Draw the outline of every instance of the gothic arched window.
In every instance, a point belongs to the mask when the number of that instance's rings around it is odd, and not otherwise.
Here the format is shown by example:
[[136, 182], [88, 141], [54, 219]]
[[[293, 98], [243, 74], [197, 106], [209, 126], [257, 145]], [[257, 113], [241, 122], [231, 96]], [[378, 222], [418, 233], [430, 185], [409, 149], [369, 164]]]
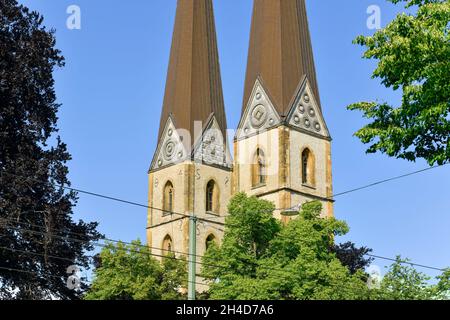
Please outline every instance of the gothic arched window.
[[206, 238], [205, 245], [207, 251], [211, 245], [211, 244], [216, 243], [216, 237], [212, 234], [211, 234]]
[[172, 238], [168, 235], [167, 234], [163, 241], [162, 248], [163, 254], [167, 255], [173, 251], [173, 245]]
[[302, 183], [307, 185], [314, 186], [315, 184], [315, 158], [312, 152], [307, 148], [305, 148], [302, 153], [302, 162], [301, 160], [302, 168], [301, 172], [302, 176]]
[[174, 190], [173, 185], [169, 180], [164, 187], [163, 202], [163, 208], [164, 214], [170, 214], [173, 212], [174, 206]]
[[255, 186], [264, 185], [266, 182], [266, 163], [264, 155], [264, 152], [259, 148], [258, 148], [255, 153], [252, 166], [253, 166], [252, 171], [252, 185]]
[[210, 180], [207, 185], [206, 188], [206, 212], [208, 212], [213, 213], [211, 212], [218, 213], [219, 211], [219, 191], [217, 185], [214, 180]]

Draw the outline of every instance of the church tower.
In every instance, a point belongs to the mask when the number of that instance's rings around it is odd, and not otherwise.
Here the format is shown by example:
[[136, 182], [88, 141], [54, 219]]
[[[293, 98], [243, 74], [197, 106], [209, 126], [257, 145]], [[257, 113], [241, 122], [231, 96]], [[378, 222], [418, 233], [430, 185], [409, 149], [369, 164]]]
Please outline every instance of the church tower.
[[[156, 255], [164, 255], [171, 251], [178, 253], [187, 253], [189, 241], [189, 219], [178, 214], [193, 215], [223, 223], [232, 188], [231, 176], [232, 160], [226, 141], [226, 131], [227, 127], [222, 89], [212, 0], [178, 0], [168, 72], [158, 138], [158, 144], [149, 171], [149, 207], [147, 233], [148, 244]], [[199, 220], [197, 230], [197, 255], [203, 255], [209, 241], [221, 241], [222, 233], [217, 225], [203, 223]]]
[[275, 213], [280, 219], [281, 209], [287, 209], [310, 200], [320, 200], [323, 204], [323, 216], [333, 216], [331, 158], [331, 138], [322, 111], [307, 18], [305, 0], [255, 0], [254, 5], [242, 113], [234, 144], [233, 193], [241, 191], [274, 202], [277, 209]]

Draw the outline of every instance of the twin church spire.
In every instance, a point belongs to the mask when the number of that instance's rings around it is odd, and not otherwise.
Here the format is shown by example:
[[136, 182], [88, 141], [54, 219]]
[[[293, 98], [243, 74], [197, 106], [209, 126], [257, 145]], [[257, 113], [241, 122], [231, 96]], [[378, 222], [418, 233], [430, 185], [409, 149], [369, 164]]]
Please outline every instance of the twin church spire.
[[[213, 113], [224, 136], [227, 124], [223, 95], [212, 0], [178, 0], [177, 9], [165, 93], [158, 138], [161, 139], [168, 119], [172, 116], [176, 127], [186, 129], [191, 135], [192, 141], [196, 140], [194, 121], [201, 121], [204, 125]], [[304, 77], [308, 79], [320, 109], [320, 101], [305, 3], [305, 0], [255, 0], [254, 5], [242, 112], [244, 112], [256, 81], [260, 79], [272, 102], [281, 117], [287, 116], [297, 89]]]
[[304, 77], [307, 77], [317, 101], [320, 107], [318, 88], [307, 16], [306, 11], [305, 0], [255, 0], [254, 5], [245, 85], [243, 107], [244, 113], [256, 81], [259, 77], [265, 89], [272, 99], [272, 103], [281, 117], [287, 116], [295, 93]]
[[171, 115], [177, 128], [187, 130], [191, 135], [191, 140], [196, 141], [194, 122], [201, 121], [204, 125], [213, 114], [224, 135], [227, 127], [224, 105], [215, 25], [212, 0], [178, 0], [177, 9], [166, 86], [159, 133], [160, 139], [168, 120]]
[[[157, 147], [149, 173], [149, 206], [147, 234], [149, 246], [160, 249], [158, 255], [168, 250], [183, 252], [188, 251], [189, 228], [187, 219], [170, 214], [174, 212], [197, 216], [224, 225], [229, 201], [234, 193], [241, 192], [274, 202], [276, 208], [285, 209], [306, 201], [319, 200], [324, 206], [324, 215], [332, 216], [331, 141], [322, 113], [306, 12], [305, 0], [254, 0], [254, 6], [242, 113], [234, 144], [234, 156], [232, 160], [226, 140], [227, 123], [223, 95], [212, 0], [178, 0], [168, 72]], [[207, 223], [197, 226], [197, 254], [203, 255], [210, 241], [221, 241], [223, 234], [215, 225]], [[281, 218], [278, 210], [274, 215]]]

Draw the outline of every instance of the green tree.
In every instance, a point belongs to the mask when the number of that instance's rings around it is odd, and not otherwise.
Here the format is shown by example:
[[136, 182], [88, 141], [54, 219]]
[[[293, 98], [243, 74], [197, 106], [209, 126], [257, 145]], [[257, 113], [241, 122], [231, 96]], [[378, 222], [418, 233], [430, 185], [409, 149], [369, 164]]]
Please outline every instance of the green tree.
[[129, 245], [119, 243], [116, 245], [110, 243], [101, 251], [98, 266], [95, 270], [93, 282], [89, 291], [84, 298], [90, 300], [174, 300], [181, 299], [182, 295], [179, 290], [186, 286], [186, 263], [181, 258], [177, 258], [171, 254], [162, 259], [161, 263], [152, 256], [149, 248], [145, 246], [138, 240]]
[[353, 275], [358, 271], [364, 271], [373, 261], [375, 259], [366, 255], [373, 251], [370, 248], [364, 247], [357, 248], [355, 244], [351, 242], [347, 242], [342, 244], [336, 244], [332, 246], [331, 251], [335, 253], [337, 258], [341, 261], [342, 264], [348, 268]]
[[429, 300], [450, 299], [450, 269], [445, 271], [438, 278], [437, 276], [438, 283], [434, 285], [430, 284], [431, 277], [418, 271], [413, 267], [407, 265], [408, 261], [397, 257], [397, 261], [390, 266], [388, 271], [380, 283], [380, 288], [372, 291], [373, 298], [387, 300]]
[[446, 268], [443, 273], [437, 277], [438, 283], [434, 288], [435, 292], [435, 295], [436, 299], [446, 300], [450, 300], [450, 268]]
[[450, 1], [446, 0], [387, 0], [395, 4], [405, 2], [406, 8], [418, 6], [414, 14], [401, 13], [388, 25], [371, 36], [359, 36], [354, 42], [366, 48], [363, 57], [367, 59], [378, 59], [378, 65], [373, 74], [373, 78], [380, 78], [383, 85], [394, 90], [402, 89], [402, 100], [400, 105], [394, 106], [387, 103], [371, 102], [361, 102], [350, 105], [348, 109], [362, 111], [365, 118], [370, 119], [370, 123], [354, 134], [365, 144], [371, 144], [366, 152], [373, 153], [379, 151], [390, 156], [414, 161], [419, 158], [424, 158], [430, 165], [450, 163], [450, 41], [449, 37]]
[[333, 237], [345, 234], [349, 230], [346, 224], [333, 218], [320, 219], [322, 207], [319, 202], [304, 203], [300, 216], [284, 226], [273, 216], [274, 207], [272, 203], [252, 197], [247, 197], [243, 192], [233, 197], [228, 208], [229, 215], [226, 220], [226, 227], [222, 246], [210, 246], [203, 260], [203, 275], [211, 280], [209, 293], [212, 299], [358, 299], [367, 298], [369, 294], [364, 275], [359, 271], [352, 275], [349, 268], [343, 266], [331, 249], [333, 245]]
[[94, 248], [89, 241], [70, 241], [62, 237], [77, 233], [77, 239], [96, 241], [101, 236], [96, 231], [97, 224], [72, 220], [72, 209], [76, 202], [76, 193], [65, 191], [60, 185], [70, 185], [66, 163], [71, 159], [66, 146], [57, 135], [57, 113], [60, 105], [56, 103], [53, 74], [54, 69], [64, 66], [64, 59], [60, 51], [55, 48], [54, 30], [47, 30], [43, 25], [43, 17], [13, 0], [0, 0], [0, 248], [0, 299], [47, 299], [51, 298], [70, 299], [78, 299], [86, 288], [85, 282], [81, 283], [81, 290], [70, 290], [67, 286], [68, 266], [75, 265], [85, 269], [89, 268], [89, 259], [85, 254]]

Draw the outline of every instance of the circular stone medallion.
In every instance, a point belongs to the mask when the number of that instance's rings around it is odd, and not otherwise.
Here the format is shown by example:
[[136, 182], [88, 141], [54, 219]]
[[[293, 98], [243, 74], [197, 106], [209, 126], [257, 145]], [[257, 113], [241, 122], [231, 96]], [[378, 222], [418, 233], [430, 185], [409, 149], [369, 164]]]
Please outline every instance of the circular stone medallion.
[[306, 128], [309, 128], [311, 125], [311, 123], [309, 119], [307, 118], [304, 119], [304, 124]]
[[316, 121], [314, 124], [314, 127], [317, 132], [320, 132], [321, 131], [321, 127], [320, 123]]
[[307, 94], [305, 94], [304, 97], [304, 101], [307, 103], [311, 102], [310, 101], [310, 96]]
[[175, 153], [176, 145], [174, 141], [170, 140], [165, 144], [164, 151], [164, 156], [166, 160], [170, 161], [173, 157]]
[[300, 104], [298, 107], [299, 112], [302, 114], [306, 113], [305, 112], [305, 108], [304, 105]]
[[268, 113], [264, 105], [258, 105], [253, 108], [253, 109], [251, 113], [251, 119], [250, 121], [253, 127], [257, 129], [263, 126], [266, 122], [268, 117]]

